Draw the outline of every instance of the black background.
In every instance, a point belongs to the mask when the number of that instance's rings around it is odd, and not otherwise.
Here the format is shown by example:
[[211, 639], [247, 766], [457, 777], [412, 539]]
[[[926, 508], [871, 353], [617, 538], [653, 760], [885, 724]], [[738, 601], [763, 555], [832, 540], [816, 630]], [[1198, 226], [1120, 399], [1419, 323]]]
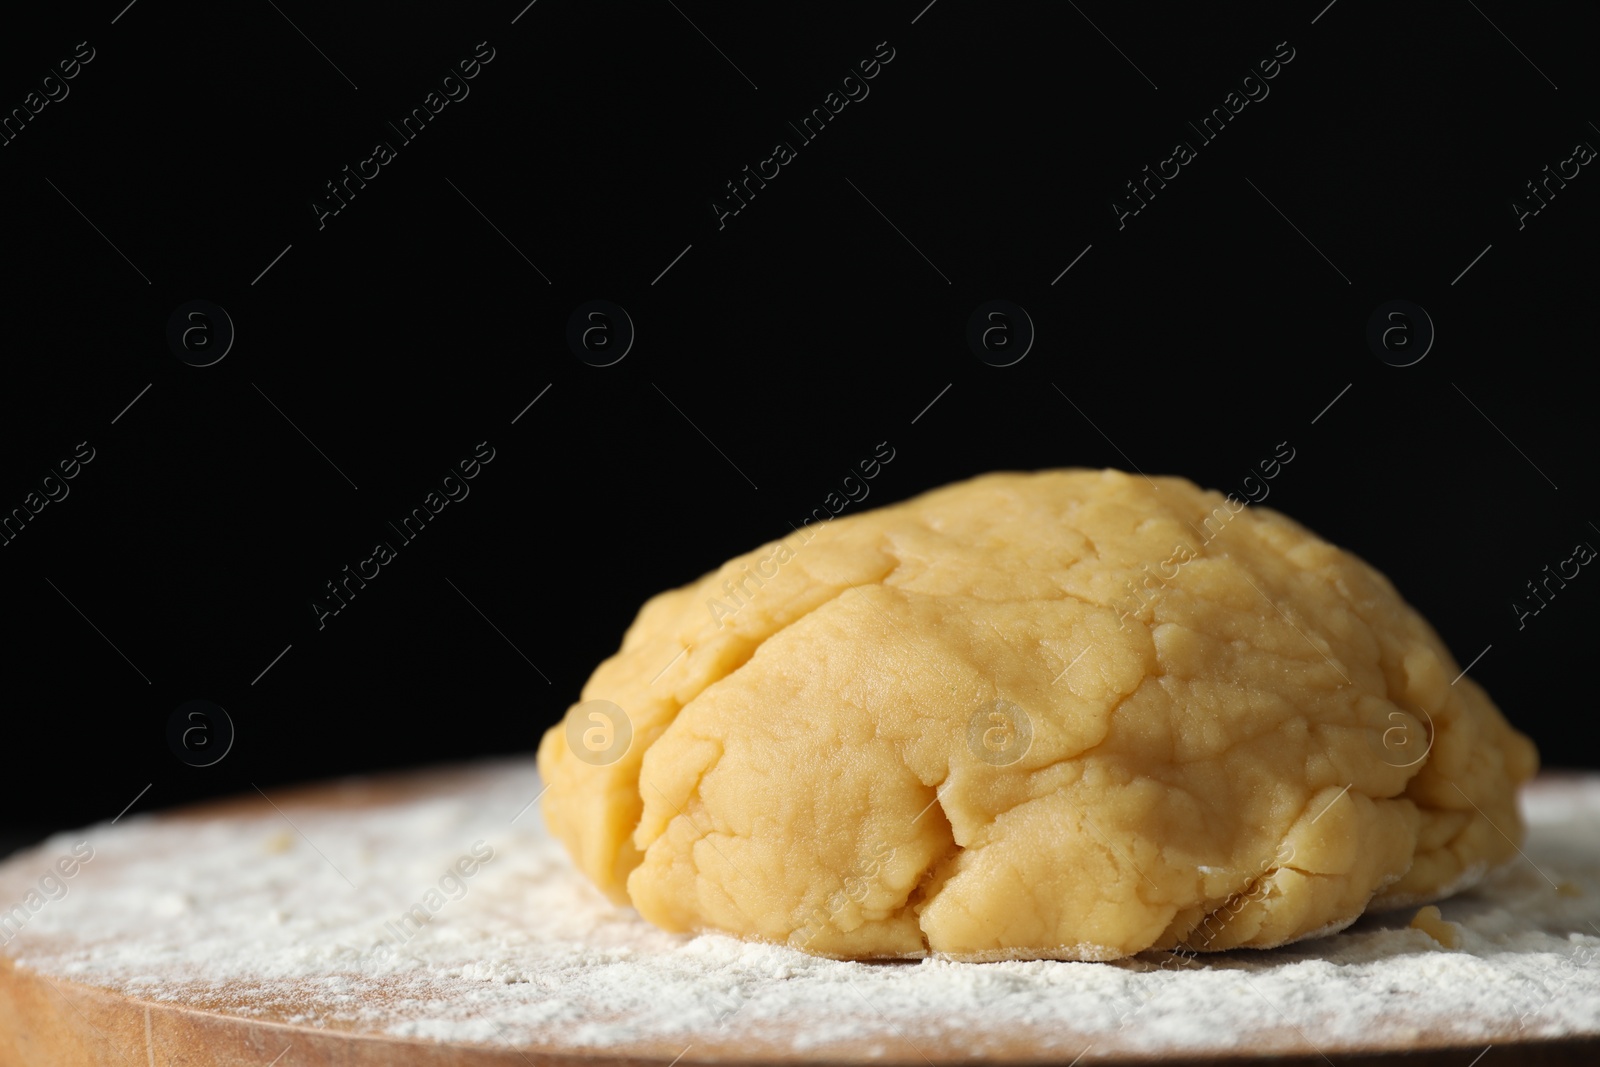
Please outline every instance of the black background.
[[[1593, 619], [1600, 583], [1587, 569], [1520, 630], [1512, 601], [1584, 539], [1600, 545], [1593, 465], [1592, 256], [1600, 181], [1587, 166], [1520, 229], [1511, 203], [1582, 140], [1597, 144], [1592, 24], [1571, 5], [1312, 3], [1160, 6], [938, 2], [768, 7], [694, 2], [383, 5], [113, 3], [54, 7], [0, 39], [0, 107], [10, 111], [85, 40], [95, 57], [0, 153], [8, 358], [0, 401], [0, 509], [20, 508], [43, 474], [86, 440], [96, 457], [0, 551], [5, 643], [5, 843], [136, 811], [326, 776], [531, 750], [648, 596], [788, 531], [885, 440], [896, 457], [871, 484], [870, 507], [988, 470], [1116, 465], [1232, 490], [1285, 440], [1296, 452], [1266, 501], [1379, 566], [1437, 628], [1504, 708], [1555, 766], [1594, 766]], [[496, 453], [459, 500], [320, 630], [311, 603], [482, 440]], [[626, 307], [638, 336], [621, 363], [588, 366], [565, 343], [568, 314], [596, 297]], [[238, 333], [225, 360], [198, 369], [168, 349], [167, 318], [192, 298], [223, 305]], [[1024, 360], [994, 368], [965, 343], [970, 312], [996, 297], [1026, 308], [1038, 337]], [[1365, 342], [1368, 315], [1393, 298], [1425, 307], [1438, 338], [1421, 363], [1389, 366]], [[238, 728], [226, 759], [188, 767], [167, 746], [168, 716], [189, 699], [216, 701]], [[494, 57], [409, 145], [388, 129], [482, 42]], [[789, 130], [883, 41], [895, 56], [811, 144]], [[1294, 56], [1211, 144], [1188, 130], [1282, 42]], [[711, 201], [783, 138], [798, 157], [720, 228]], [[1112, 202], [1184, 139], [1198, 156], [1120, 228]], [[320, 227], [311, 203], [384, 139], [397, 157]]]

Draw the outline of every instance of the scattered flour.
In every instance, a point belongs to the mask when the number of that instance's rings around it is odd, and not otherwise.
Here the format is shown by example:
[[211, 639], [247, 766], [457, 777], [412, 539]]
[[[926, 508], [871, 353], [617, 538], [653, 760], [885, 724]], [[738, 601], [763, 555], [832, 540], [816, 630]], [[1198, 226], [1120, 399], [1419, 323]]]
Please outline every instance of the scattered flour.
[[[298, 806], [287, 795], [213, 820], [156, 815], [62, 834], [0, 866], [0, 900], [15, 900], [79, 840], [96, 849], [61, 899], [46, 903], [2, 950], [21, 966], [154, 1002], [173, 1002], [256, 1019], [450, 1042], [670, 1056], [691, 1043], [703, 1054], [756, 1048], [848, 1059], [905, 1058], [907, 1047], [951, 1058], [1027, 1048], [1037, 1055], [1185, 1050], [1350, 1051], [1408, 1039], [1462, 1046], [1494, 1040], [1600, 1034], [1600, 777], [1543, 779], [1523, 794], [1531, 831], [1525, 859], [1489, 873], [1475, 889], [1441, 903], [1442, 918], [1459, 926], [1460, 948], [1451, 951], [1410, 923], [1416, 909], [1366, 916], [1342, 933], [1276, 950], [1208, 954], [1186, 965], [1161, 952], [1115, 963], [917, 961], [863, 964], [818, 959], [783, 947], [661, 932], [607, 901], [576, 873], [532, 806], [515, 817], [540, 788], [531, 760], [515, 759], [429, 779], [398, 801], [344, 811]], [[414, 904], [432, 917], [402, 945], [395, 931]], [[467, 877], [454, 865], [493, 850]]]

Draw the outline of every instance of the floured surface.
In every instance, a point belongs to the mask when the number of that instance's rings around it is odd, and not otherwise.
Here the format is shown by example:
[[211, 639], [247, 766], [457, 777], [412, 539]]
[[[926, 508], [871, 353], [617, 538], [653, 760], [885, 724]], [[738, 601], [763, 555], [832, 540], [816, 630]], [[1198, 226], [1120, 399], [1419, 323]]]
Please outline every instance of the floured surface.
[[[22, 968], [128, 995], [265, 1021], [460, 1043], [671, 1058], [692, 1044], [687, 1061], [714, 1054], [948, 1059], [973, 1055], [1070, 1059], [1092, 1043], [1093, 1057], [1169, 1051], [1324, 1051], [1600, 1034], [1600, 778], [1540, 780], [1521, 799], [1530, 829], [1525, 859], [1491, 873], [1478, 888], [1441, 904], [1443, 919], [1459, 924], [1459, 948], [1451, 952], [1410, 922], [1416, 909], [1367, 916], [1339, 935], [1271, 951], [1235, 950], [1183, 964], [1160, 952], [1117, 963], [845, 963], [723, 937], [670, 935], [611, 905], [574, 870], [531, 806], [511, 822], [540, 789], [530, 759], [283, 796], [249, 797], [201, 815], [138, 817], [56, 837], [0, 866], [0, 902], [17, 903], [75, 843], [88, 840], [95, 854], [2, 950]], [[389, 929], [474, 848], [494, 857], [443, 888], [455, 892], [402, 947]]]

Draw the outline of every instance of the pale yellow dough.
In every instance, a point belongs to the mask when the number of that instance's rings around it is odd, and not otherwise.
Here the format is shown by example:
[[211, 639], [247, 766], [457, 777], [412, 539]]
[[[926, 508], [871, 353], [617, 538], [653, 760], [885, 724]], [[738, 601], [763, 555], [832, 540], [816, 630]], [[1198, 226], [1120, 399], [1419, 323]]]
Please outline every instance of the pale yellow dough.
[[561, 725], [543, 737], [544, 816], [584, 871], [607, 895], [668, 930], [715, 930], [839, 957], [1112, 959], [1152, 948], [1268, 947], [1341, 929], [1369, 907], [1412, 905], [1450, 894], [1512, 856], [1523, 834], [1513, 793], [1537, 768], [1537, 751], [1460, 668], [1433, 630], [1376, 570], [1271, 509], [1245, 506], [1179, 478], [1067, 470], [984, 475], [898, 504], [804, 528], [644, 604], [617, 653], [596, 668], [581, 697], [613, 701], [632, 722], [627, 753], [603, 765], [578, 759]]

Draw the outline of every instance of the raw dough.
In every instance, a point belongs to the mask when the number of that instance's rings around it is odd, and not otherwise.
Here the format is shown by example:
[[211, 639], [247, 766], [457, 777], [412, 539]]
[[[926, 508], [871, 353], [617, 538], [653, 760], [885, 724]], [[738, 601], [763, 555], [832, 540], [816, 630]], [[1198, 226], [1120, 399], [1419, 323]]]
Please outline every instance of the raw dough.
[[[612, 898], [668, 930], [716, 930], [838, 957], [1113, 959], [1151, 948], [1269, 947], [1342, 929], [1369, 907], [1413, 906], [1458, 891], [1513, 855], [1523, 833], [1513, 794], [1535, 772], [1538, 753], [1459, 667], [1432, 629], [1376, 570], [1280, 514], [1173, 478], [1068, 470], [990, 474], [895, 505], [815, 525], [731, 561], [698, 581], [652, 598], [539, 751], [546, 820], [586, 874]], [[572, 741], [619, 712], [632, 732], [609, 753]]]

